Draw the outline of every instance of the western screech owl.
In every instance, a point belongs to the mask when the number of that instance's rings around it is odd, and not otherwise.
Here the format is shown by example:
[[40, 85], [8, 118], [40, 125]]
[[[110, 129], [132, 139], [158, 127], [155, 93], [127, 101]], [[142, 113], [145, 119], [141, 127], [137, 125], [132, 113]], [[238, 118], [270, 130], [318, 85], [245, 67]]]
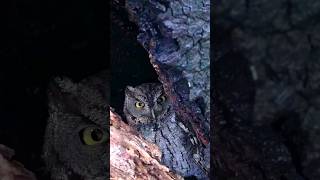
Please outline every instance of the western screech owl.
[[197, 156], [200, 156], [199, 150], [196, 138], [190, 134], [190, 132], [182, 123], [177, 121], [169, 100], [165, 94], [162, 85], [159, 83], [145, 83], [135, 87], [127, 86], [125, 92], [124, 113], [129, 124], [137, 129], [138, 132], [142, 134], [145, 139], [158, 145], [162, 152], [162, 163], [169, 167], [173, 171], [185, 177], [197, 177], [197, 179], [207, 179], [205, 172], [196, 162]]
[[49, 116], [45, 135], [44, 152], [43, 157], [45, 161], [47, 168], [50, 172], [52, 179], [57, 180], [69, 180], [73, 179], [82, 180], [104, 180], [108, 178], [108, 148], [107, 144], [109, 139], [107, 137], [108, 130], [109, 108], [108, 104], [109, 100], [109, 76], [107, 71], [105, 71], [76, 83], [67, 78], [57, 78], [49, 85], [48, 92], [48, 96]]

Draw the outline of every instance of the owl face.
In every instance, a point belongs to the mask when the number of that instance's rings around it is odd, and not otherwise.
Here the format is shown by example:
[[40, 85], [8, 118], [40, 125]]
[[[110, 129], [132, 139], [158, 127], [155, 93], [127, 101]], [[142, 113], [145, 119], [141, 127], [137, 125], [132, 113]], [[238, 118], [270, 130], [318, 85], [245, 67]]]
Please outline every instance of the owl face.
[[54, 81], [49, 88], [49, 118], [47, 126], [44, 150], [44, 159], [53, 179], [66, 180], [72, 179], [87, 180], [107, 179], [108, 163], [107, 147], [108, 141], [107, 135], [108, 129], [109, 108], [107, 103], [109, 99], [103, 94], [108, 94], [108, 89], [102, 88], [99, 84], [94, 84], [93, 80], [74, 83], [70, 80], [65, 78]]
[[159, 83], [146, 83], [135, 87], [127, 86], [125, 93], [124, 111], [127, 116], [128, 123], [138, 124], [139, 123], [148, 123], [155, 122], [161, 120], [161, 118], [165, 116], [170, 108], [170, 104], [169, 100], [165, 94], [162, 85]]

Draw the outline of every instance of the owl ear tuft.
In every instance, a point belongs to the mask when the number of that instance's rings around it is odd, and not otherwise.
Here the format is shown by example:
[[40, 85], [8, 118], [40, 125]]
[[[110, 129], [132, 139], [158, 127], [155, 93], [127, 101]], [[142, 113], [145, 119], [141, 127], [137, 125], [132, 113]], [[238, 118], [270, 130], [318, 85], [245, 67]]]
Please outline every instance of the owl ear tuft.
[[59, 102], [65, 101], [67, 96], [67, 94], [73, 94], [73, 92], [75, 92], [77, 86], [76, 85], [78, 84], [73, 83], [71, 79], [64, 77], [57, 77], [53, 79], [52, 79], [48, 85], [47, 91], [48, 101], [53, 105], [61, 104]]
[[127, 86], [126, 88], [126, 92], [131, 91], [129, 92], [134, 92], [135, 90], [135, 88], [131, 86]]
[[57, 77], [55, 78], [54, 79], [54, 83], [62, 90], [60, 91], [67, 92], [72, 92], [76, 91], [77, 85], [77, 84], [73, 82], [70, 78], [64, 77]]
[[48, 92], [50, 96], [50, 93], [57, 94], [59, 94], [65, 92], [72, 92], [76, 90], [76, 84], [72, 82], [72, 80], [68, 78], [64, 77], [55, 77], [49, 82], [48, 87]]

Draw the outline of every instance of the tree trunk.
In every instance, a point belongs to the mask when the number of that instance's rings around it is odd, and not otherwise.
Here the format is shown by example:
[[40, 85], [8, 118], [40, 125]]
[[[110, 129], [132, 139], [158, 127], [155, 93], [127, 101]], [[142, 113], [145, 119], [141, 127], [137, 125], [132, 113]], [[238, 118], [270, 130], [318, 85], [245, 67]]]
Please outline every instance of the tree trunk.
[[183, 179], [183, 178], [169, 171], [169, 169], [165, 166], [160, 163], [161, 157], [161, 152], [158, 147], [154, 144], [150, 143], [145, 140], [133, 129], [122, 121], [120, 116], [114, 112], [110, 111], [110, 165], [111, 179], [147, 179], [145, 180], [152, 179], [166, 180], [175, 179]]
[[173, 103], [174, 109], [177, 115], [186, 126], [193, 131], [198, 138], [204, 145], [208, 145], [209, 141], [208, 138], [210, 118], [210, 61], [209, 57], [210, 43], [210, 4], [209, 0], [190, 1], [177, 1], [159, 0], [155, 1], [151, 0], [145, 1], [126, 0], [126, 8], [130, 15], [130, 19], [137, 24], [141, 32], [138, 36], [138, 40], [149, 53], [150, 60], [158, 75], [160, 80], [164, 86], [166, 93], [171, 99]]

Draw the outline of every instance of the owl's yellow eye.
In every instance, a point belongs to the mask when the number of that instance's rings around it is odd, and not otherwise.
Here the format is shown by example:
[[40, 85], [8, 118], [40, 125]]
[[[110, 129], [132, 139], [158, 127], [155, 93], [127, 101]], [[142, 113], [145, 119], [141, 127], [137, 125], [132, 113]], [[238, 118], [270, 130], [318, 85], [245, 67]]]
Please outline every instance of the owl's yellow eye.
[[95, 127], [86, 127], [82, 132], [82, 140], [84, 144], [89, 145], [96, 145], [101, 143], [105, 141], [107, 137], [106, 136], [104, 132], [100, 129]]
[[161, 95], [157, 100], [158, 103], [161, 103], [165, 101], [166, 100], [166, 96], [165, 95]]
[[138, 101], [138, 102], [135, 103], [135, 107], [139, 108], [140, 109], [144, 107], [144, 103]]

